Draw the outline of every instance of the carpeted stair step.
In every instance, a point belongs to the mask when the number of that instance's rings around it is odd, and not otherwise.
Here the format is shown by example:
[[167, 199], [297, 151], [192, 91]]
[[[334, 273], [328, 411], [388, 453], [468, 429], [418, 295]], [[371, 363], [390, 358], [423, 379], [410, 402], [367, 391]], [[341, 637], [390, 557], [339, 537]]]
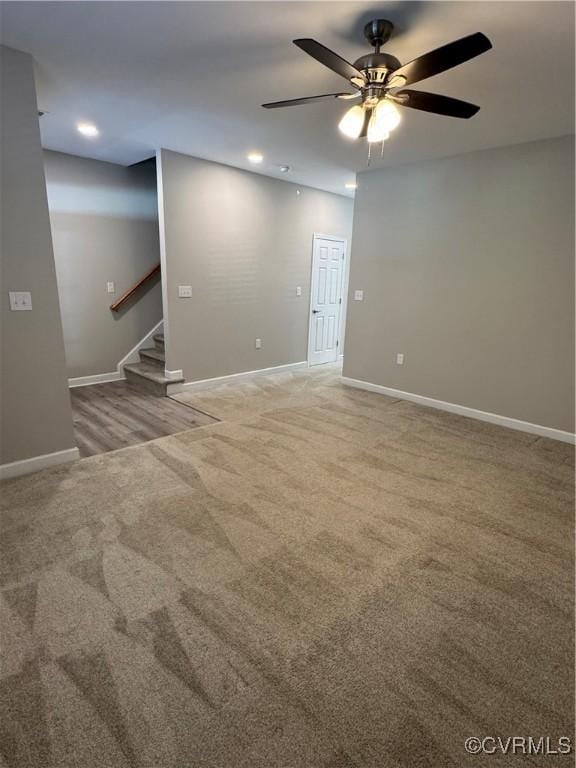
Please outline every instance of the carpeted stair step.
[[153, 339], [157, 350], [164, 351], [165, 347], [165, 343], [164, 334], [162, 334], [164, 333], [154, 334]]
[[132, 363], [124, 365], [124, 372], [128, 383], [137, 388], [161, 396], [166, 396], [167, 392], [167, 385], [172, 384], [182, 383], [185, 378], [169, 379], [164, 374], [164, 369], [155, 364], [148, 362]]
[[150, 364], [159, 366], [160, 368], [164, 369], [165, 365], [165, 355], [164, 350], [160, 350], [156, 348], [140, 349], [139, 354], [142, 362], [145, 362]]

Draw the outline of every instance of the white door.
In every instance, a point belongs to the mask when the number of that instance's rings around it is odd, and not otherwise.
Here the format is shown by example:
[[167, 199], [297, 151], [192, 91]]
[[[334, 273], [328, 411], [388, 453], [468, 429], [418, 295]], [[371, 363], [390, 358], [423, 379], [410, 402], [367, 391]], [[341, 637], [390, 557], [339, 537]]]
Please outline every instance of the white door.
[[342, 296], [342, 282], [344, 267], [345, 241], [316, 236], [314, 238], [311, 289], [311, 310], [309, 328], [309, 347], [308, 362], [313, 365], [337, 361], [338, 353]]

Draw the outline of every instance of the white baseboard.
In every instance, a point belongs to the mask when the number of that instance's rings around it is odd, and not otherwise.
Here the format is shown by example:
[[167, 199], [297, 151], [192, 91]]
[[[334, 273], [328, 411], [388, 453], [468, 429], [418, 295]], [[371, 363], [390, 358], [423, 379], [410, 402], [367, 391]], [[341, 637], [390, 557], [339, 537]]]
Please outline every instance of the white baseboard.
[[76, 461], [79, 457], [79, 452], [78, 448], [71, 448], [65, 450], [38, 456], [6, 464], [0, 465], [0, 480], [8, 479], [38, 471], [61, 464]]
[[308, 361], [304, 361], [296, 363], [281, 365], [273, 367], [246, 372], [242, 372], [215, 378], [189, 382], [175, 385], [168, 385], [169, 393], [172, 394], [192, 389], [201, 389], [208, 388], [215, 385], [234, 382], [258, 376], [291, 371], [308, 367]]
[[118, 371], [112, 372], [68, 379], [68, 386], [71, 388], [103, 383], [121, 380], [125, 378], [122, 372]]
[[163, 320], [161, 320], [118, 362], [116, 371], [105, 373], [67, 379], [69, 388], [85, 386], [122, 380], [125, 379], [123, 368], [125, 364], [132, 363], [136, 363], [140, 361], [139, 350], [146, 347], [152, 341], [153, 337], [163, 329]]
[[183, 378], [183, 372], [181, 369], [177, 370], [173, 370], [165, 369], [164, 372], [165, 377], [169, 379], [179, 379]]
[[149, 343], [153, 341], [153, 336], [159, 333], [163, 330], [164, 321], [162, 319], [118, 362], [117, 369], [123, 379], [123, 366], [126, 364], [140, 362], [139, 350], [145, 348]]
[[345, 385], [413, 402], [425, 406], [453, 413], [513, 429], [573, 444], [576, 444], [576, 435], [569, 432], [532, 423], [443, 401], [428, 397], [402, 391], [360, 380], [350, 378], [342, 376], [341, 380]]

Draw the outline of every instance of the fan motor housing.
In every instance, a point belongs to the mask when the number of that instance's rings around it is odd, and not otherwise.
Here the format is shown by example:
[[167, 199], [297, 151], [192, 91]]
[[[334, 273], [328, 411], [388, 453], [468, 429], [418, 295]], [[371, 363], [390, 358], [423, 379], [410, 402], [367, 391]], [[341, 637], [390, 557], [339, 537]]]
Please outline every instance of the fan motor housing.
[[368, 75], [370, 82], [383, 82], [387, 75], [401, 66], [400, 61], [390, 54], [384, 53], [376, 53], [372, 52], [361, 57], [354, 62], [354, 67], [359, 70], [364, 72]]

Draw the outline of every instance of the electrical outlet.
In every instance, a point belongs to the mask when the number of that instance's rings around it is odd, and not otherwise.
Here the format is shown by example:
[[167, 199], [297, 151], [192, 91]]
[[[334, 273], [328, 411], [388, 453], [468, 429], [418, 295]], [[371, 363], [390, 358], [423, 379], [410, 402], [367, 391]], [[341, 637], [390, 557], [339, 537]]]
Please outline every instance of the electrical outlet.
[[32, 301], [30, 292], [16, 291], [9, 291], [10, 305], [10, 309], [13, 311], [32, 311]]
[[363, 301], [364, 297], [364, 293], [363, 290], [355, 290], [354, 293], [354, 300], [357, 301]]
[[189, 285], [179, 285], [178, 288], [178, 297], [181, 298], [191, 298], [192, 296], [192, 287]]
[[262, 341], [260, 338], [256, 338], [255, 341], [255, 348], [257, 349], [261, 349], [262, 347]]
[[302, 288], [301, 286], [297, 286], [296, 291], [296, 296], [300, 297], [302, 294]]
[[397, 353], [396, 356], [396, 364], [399, 365], [403, 365], [404, 363], [404, 354], [402, 353]]
[[115, 293], [115, 283], [112, 281], [108, 281], [106, 284], [106, 289], [108, 294], [112, 294]]

